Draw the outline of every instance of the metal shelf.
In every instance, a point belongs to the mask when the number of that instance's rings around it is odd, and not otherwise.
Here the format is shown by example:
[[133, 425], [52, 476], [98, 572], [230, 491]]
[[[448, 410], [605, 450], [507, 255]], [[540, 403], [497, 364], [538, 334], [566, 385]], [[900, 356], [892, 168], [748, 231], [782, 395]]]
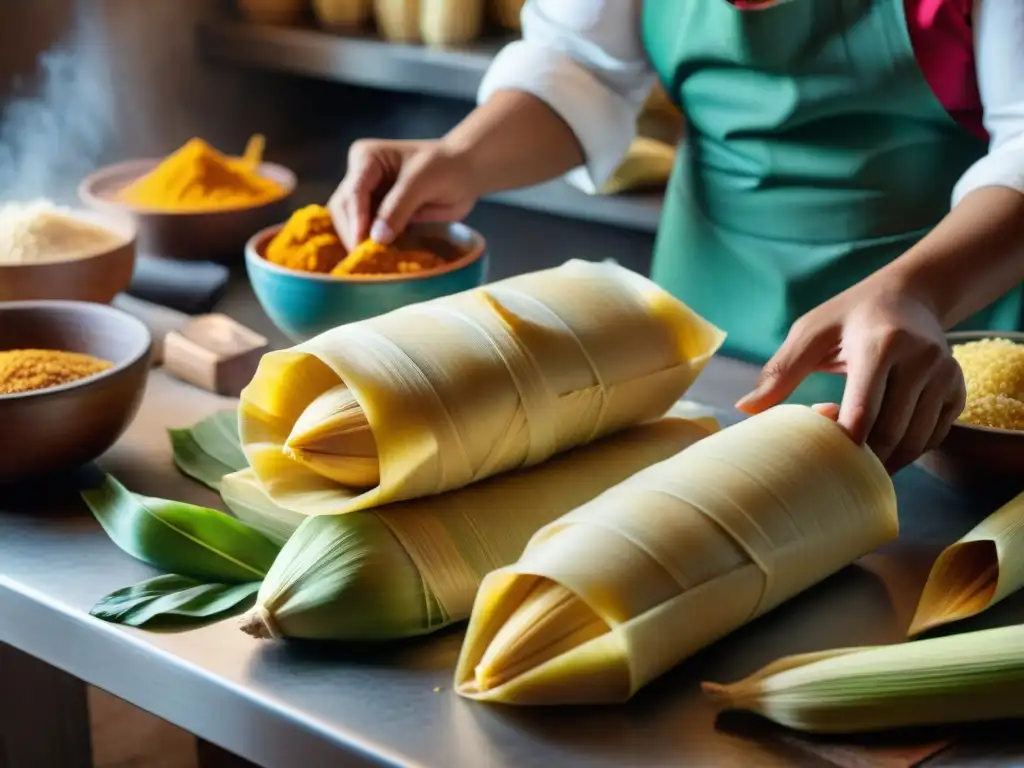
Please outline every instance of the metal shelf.
[[[480, 83], [494, 56], [508, 40], [493, 40], [462, 48], [436, 49], [423, 46], [388, 43], [372, 35], [340, 35], [313, 28], [291, 28], [262, 26], [236, 21], [223, 21], [200, 25], [199, 42], [201, 53], [211, 60], [270, 71], [290, 73], [370, 88], [469, 100], [474, 100]], [[662, 207], [662, 195], [590, 196], [559, 180], [534, 187], [492, 195], [487, 200], [567, 217], [597, 222], [644, 232], [656, 231]]]
[[373, 35], [340, 35], [313, 28], [293, 28], [266, 26], [234, 21], [202, 24], [199, 29], [199, 42], [202, 53], [208, 58], [263, 69], [309, 76], [366, 87], [397, 91], [426, 93], [437, 96], [474, 100], [483, 76], [494, 57], [507, 40], [495, 40], [460, 48], [442, 49], [386, 42]]

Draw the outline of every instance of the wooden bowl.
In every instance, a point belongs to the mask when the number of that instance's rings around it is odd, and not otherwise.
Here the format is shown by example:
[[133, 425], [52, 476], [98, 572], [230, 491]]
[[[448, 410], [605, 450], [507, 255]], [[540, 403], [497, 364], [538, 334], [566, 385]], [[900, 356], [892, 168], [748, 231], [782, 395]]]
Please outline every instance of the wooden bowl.
[[106, 304], [130, 285], [134, 269], [136, 256], [136, 228], [130, 217], [112, 212], [74, 211], [75, 216], [121, 235], [121, 242], [114, 247], [83, 258], [78, 257], [34, 263], [0, 265], [0, 302], [36, 300], [61, 300], [94, 302]]
[[[956, 422], [947, 438], [939, 448], [921, 458], [918, 463], [929, 472], [950, 485], [970, 491], [1001, 492], [1016, 493], [1024, 491], [1024, 431], [989, 428]], [[947, 337], [951, 345], [959, 344], [986, 338], [1002, 338], [1024, 344], [1024, 332], [953, 332]]]
[[446, 259], [448, 263], [437, 269], [408, 274], [334, 276], [290, 270], [267, 261], [264, 257], [266, 247], [283, 225], [278, 225], [257, 233], [249, 242], [246, 252], [246, 267], [253, 289], [263, 309], [274, 323], [288, 338], [297, 343], [308, 339], [334, 327], [380, 315], [400, 307], [472, 289], [484, 284], [488, 264], [486, 242], [478, 232], [462, 224], [422, 224], [412, 226], [398, 241], [399, 248], [429, 250]]
[[101, 169], [85, 178], [79, 186], [79, 197], [88, 207], [101, 211], [113, 211], [132, 216], [138, 228], [138, 248], [144, 253], [176, 260], [197, 260], [221, 262], [237, 260], [244, 254], [245, 245], [252, 233], [286, 217], [289, 212], [288, 200], [296, 187], [296, 176], [285, 167], [271, 163], [263, 163], [258, 170], [261, 175], [278, 183], [283, 191], [281, 196], [269, 202], [236, 208], [197, 212], [192, 211], [176, 212], [140, 208], [118, 200], [118, 195], [131, 183], [153, 170], [162, 159], [144, 159], [124, 162]]
[[126, 313], [109, 306], [89, 302], [37, 301], [0, 304], [0, 350], [34, 348], [55, 349], [88, 354], [113, 362], [113, 367], [95, 376], [48, 389], [0, 396], [0, 483], [10, 483], [69, 471], [98, 457], [114, 444], [135, 416], [144, 392], [150, 360], [151, 336], [145, 325]]

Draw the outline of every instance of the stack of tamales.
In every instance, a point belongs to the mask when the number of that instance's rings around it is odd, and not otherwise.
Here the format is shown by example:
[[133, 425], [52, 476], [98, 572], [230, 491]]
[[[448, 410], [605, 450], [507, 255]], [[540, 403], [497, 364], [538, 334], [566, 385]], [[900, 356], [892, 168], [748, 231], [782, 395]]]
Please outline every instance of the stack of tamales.
[[424, 633], [468, 616], [476, 590], [485, 573], [513, 562], [536, 530], [642, 469], [675, 454], [717, 428], [707, 421], [666, 417], [721, 344], [724, 335], [651, 282], [617, 265], [572, 261], [558, 268], [519, 277], [335, 329], [291, 349], [266, 355], [239, 403], [239, 433], [249, 468], [222, 478], [219, 489], [239, 517], [280, 538], [294, 530], [265, 581], [245, 630], [257, 636], [356, 639], [402, 637]]

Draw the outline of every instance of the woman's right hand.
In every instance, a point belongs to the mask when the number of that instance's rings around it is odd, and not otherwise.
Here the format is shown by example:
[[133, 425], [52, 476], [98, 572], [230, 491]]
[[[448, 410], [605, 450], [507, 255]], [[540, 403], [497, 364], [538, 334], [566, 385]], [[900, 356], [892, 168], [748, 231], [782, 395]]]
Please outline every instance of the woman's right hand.
[[349, 152], [347, 173], [327, 205], [344, 246], [350, 250], [370, 236], [380, 244], [389, 245], [410, 223], [459, 221], [469, 214], [480, 194], [467, 156], [446, 145], [443, 140], [397, 141], [367, 139], [354, 142]]

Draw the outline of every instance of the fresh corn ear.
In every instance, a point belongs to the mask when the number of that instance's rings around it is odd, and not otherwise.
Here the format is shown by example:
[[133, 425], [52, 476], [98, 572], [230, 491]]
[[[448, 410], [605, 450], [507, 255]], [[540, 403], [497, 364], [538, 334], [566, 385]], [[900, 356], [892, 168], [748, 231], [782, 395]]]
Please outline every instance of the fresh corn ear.
[[457, 692], [473, 699], [516, 704], [573, 704], [618, 702], [693, 653], [814, 584], [897, 535], [895, 491], [888, 475], [870, 449], [853, 444], [835, 422], [802, 406], [779, 406], [699, 441], [682, 452], [635, 475], [544, 528], [531, 539], [518, 563], [489, 574], [480, 587], [454, 679]]
[[880, 647], [844, 649], [792, 656], [772, 663], [750, 677], [731, 685], [703, 684], [704, 691], [720, 708], [753, 711], [783, 726], [815, 733], [851, 733], [877, 731], [905, 727], [992, 720], [1024, 716], [1024, 626], [1015, 626]]
[[[711, 433], [718, 426], [706, 415], [697, 421], [669, 418], [642, 425], [560, 455], [537, 467], [507, 473], [455, 491], [367, 511], [307, 518], [293, 532], [263, 582], [255, 607], [242, 628], [255, 637], [349, 640], [395, 639], [421, 635], [468, 618], [475, 594], [485, 573], [513, 562], [536, 530], [640, 470], [674, 454]], [[235, 514], [262, 532], [288, 526], [290, 519], [261, 492], [253, 477], [241, 473], [226, 477], [221, 488]]]
[[250, 469], [273, 503], [303, 515], [340, 514], [453, 490], [512, 469], [537, 465], [562, 452], [664, 414], [686, 391], [721, 344], [725, 335], [647, 279], [614, 264], [573, 261], [555, 269], [520, 276], [470, 291], [402, 308], [372, 319], [333, 329], [299, 346], [265, 355], [252, 382], [242, 393], [238, 418], [242, 444]]
[[990, 516], [965, 536], [944, 550], [934, 564], [924, 589], [908, 634], [913, 636], [945, 624], [975, 616], [1024, 587], [1024, 492]]

